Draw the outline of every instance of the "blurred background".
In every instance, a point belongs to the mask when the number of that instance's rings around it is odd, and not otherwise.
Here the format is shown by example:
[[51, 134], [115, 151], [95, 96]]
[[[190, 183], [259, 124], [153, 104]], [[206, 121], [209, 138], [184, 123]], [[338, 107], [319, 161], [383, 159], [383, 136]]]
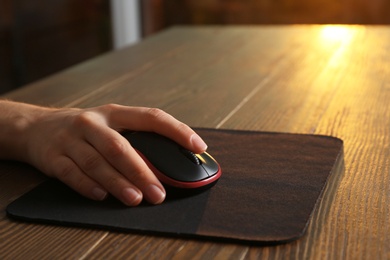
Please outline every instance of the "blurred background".
[[0, 0], [0, 94], [32, 82], [103, 53], [135, 43], [159, 31], [174, 25], [206, 25], [213, 24], [221, 25], [238, 24], [242, 25], [271, 24], [390, 24], [390, 1], [386, 0], [80, 0], [42, 0], [38, 1], [24, 0]]

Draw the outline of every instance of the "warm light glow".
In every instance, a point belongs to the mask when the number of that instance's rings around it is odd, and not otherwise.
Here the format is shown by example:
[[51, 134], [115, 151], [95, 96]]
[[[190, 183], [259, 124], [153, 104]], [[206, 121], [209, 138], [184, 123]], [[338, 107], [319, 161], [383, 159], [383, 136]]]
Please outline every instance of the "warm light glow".
[[329, 51], [332, 53], [329, 61], [328, 66], [332, 67], [336, 67], [341, 65], [344, 61], [351, 43], [356, 33], [356, 27], [339, 25], [328, 25], [324, 26], [320, 32], [320, 39], [322, 47], [324, 48], [324, 53]]
[[329, 43], [334, 42], [345, 42], [350, 40], [352, 35], [353, 30], [349, 27], [337, 25], [327, 25], [329, 26], [324, 26], [324, 27], [321, 32], [321, 36], [322, 40]]

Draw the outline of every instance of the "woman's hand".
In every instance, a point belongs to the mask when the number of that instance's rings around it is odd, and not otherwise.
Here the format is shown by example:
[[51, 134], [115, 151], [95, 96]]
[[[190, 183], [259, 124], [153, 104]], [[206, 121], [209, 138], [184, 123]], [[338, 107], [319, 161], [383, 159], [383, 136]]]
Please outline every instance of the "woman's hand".
[[[57, 178], [81, 194], [91, 199], [102, 200], [110, 193], [127, 205], [132, 206], [138, 205], [144, 199], [153, 204], [159, 204], [165, 200], [165, 191], [162, 185], [126, 139], [119, 132], [124, 130], [145, 131], [150, 131], [158, 133], [172, 139], [186, 148], [196, 153], [200, 153], [206, 150], [207, 146], [203, 141], [191, 128], [175, 119], [170, 115], [158, 109], [138, 107], [129, 107], [111, 104], [87, 109], [63, 108], [59, 109], [47, 108], [12, 102], [2, 101], [0, 105], [0, 112], [8, 102], [12, 107], [10, 112], [5, 108], [8, 118], [0, 122], [0, 127], [3, 127], [5, 122], [13, 117], [14, 130], [8, 133], [0, 130], [0, 144], [10, 147], [10, 154], [0, 154], [4, 158], [23, 160], [33, 165], [49, 176]], [[3, 140], [5, 136], [14, 134], [15, 140]], [[11, 111], [18, 111], [17, 116]]]

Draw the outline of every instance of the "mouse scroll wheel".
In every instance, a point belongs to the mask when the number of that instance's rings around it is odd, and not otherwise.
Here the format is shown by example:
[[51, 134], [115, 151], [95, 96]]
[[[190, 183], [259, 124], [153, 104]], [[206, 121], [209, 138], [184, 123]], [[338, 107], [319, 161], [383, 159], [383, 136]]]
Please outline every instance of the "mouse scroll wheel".
[[181, 149], [181, 152], [189, 159], [195, 164], [200, 165], [201, 163], [201, 162], [197, 156], [196, 155], [196, 154], [190, 151], [185, 149]]

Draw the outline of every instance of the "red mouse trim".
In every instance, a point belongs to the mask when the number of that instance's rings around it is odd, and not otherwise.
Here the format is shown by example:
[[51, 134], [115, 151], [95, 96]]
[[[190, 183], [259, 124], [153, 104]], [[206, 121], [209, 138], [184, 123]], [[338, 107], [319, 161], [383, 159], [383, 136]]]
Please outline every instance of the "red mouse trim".
[[141, 152], [136, 149], [135, 149], [140, 156], [145, 162], [152, 171], [161, 182], [167, 185], [175, 187], [180, 188], [190, 189], [203, 187], [216, 181], [219, 179], [222, 173], [220, 165], [217, 162], [218, 168], [218, 172], [214, 175], [208, 178], [199, 181], [193, 182], [186, 182], [178, 181], [166, 176], [157, 169]]

